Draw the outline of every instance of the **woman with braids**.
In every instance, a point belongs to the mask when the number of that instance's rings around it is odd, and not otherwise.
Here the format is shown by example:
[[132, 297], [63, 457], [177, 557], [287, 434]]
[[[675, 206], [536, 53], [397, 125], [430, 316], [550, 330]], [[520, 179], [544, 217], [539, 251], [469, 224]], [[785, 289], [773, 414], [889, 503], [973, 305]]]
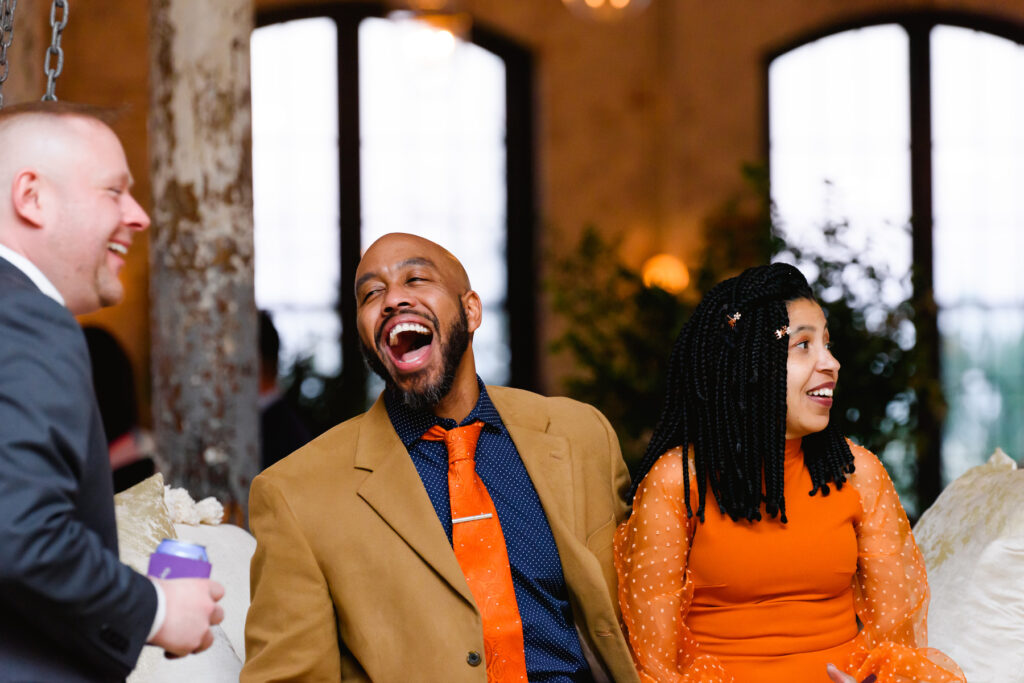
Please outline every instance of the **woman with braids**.
[[948, 657], [925, 647], [928, 589], [923, 562], [890, 479], [875, 455], [843, 438], [828, 421], [840, 365], [831, 353], [825, 317], [802, 274], [789, 264], [774, 264], [750, 269], [710, 289], [679, 336], [671, 353], [666, 402], [634, 484], [632, 516], [618, 528], [615, 543], [620, 605], [636, 664], [644, 680], [755, 683], [858, 683], [875, 675], [879, 683], [965, 681], [961, 671]]

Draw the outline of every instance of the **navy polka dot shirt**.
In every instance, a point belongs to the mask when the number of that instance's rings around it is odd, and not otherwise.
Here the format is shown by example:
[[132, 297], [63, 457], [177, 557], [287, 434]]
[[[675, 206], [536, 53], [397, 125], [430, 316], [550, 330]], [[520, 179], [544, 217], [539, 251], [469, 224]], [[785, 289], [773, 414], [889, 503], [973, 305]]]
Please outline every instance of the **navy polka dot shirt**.
[[591, 681], [592, 677], [582, 651], [576, 630], [557, 548], [539, 498], [516, 448], [479, 378], [480, 398], [469, 416], [458, 426], [453, 420], [413, 411], [385, 391], [385, 404], [392, 423], [399, 437], [408, 450], [450, 543], [453, 539], [447, 478], [448, 458], [444, 442], [420, 440], [421, 435], [436, 423], [448, 430], [480, 419], [484, 424], [476, 449], [476, 470], [493, 500], [506, 542], [516, 597], [523, 624], [527, 671], [530, 682]]

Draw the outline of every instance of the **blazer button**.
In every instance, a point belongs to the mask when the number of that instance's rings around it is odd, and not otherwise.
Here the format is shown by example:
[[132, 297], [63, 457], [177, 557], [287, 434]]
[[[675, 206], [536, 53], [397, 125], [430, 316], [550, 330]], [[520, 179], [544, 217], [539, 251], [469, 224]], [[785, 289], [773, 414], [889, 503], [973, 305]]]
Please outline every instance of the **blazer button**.
[[478, 666], [482, 663], [483, 659], [478, 651], [469, 651], [466, 660], [469, 665], [474, 667]]

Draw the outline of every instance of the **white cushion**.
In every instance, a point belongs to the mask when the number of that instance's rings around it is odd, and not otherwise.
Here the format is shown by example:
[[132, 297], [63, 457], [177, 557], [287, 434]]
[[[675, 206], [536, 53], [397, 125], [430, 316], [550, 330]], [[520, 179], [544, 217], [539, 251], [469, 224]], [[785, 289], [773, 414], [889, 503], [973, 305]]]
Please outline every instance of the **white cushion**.
[[218, 625], [211, 629], [214, 635], [214, 643], [209, 649], [199, 654], [175, 659], [166, 659], [162, 649], [152, 646], [145, 646], [134, 671], [128, 676], [127, 683], [237, 683], [243, 663], [236, 655], [224, 632]]
[[960, 623], [957, 637], [961, 643], [956, 646], [969, 681], [984, 681], [1014, 683], [1024, 681], [1024, 575], [1024, 535], [994, 540], [989, 544], [978, 559], [972, 579], [963, 596], [963, 613], [968, 620], [966, 629]]
[[225, 595], [220, 603], [225, 613], [223, 624], [213, 628], [214, 644], [206, 652], [177, 659], [166, 659], [162, 650], [151, 646], [145, 647], [128, 681], [132, 683], [234, 683], [238, 681], [244, 654], [244, 626], [249, 603], [249, 564], [256, 545], [255, 539], [241, 528], [231, 525], [205, 525], [172, 524], [165, 503], [163, 482], [160, 473], [114, 497], [121, 559], [138, 571], [145, 573], [149, 556], [162, 538], [169, 537], [205, 546], [212, 565], [211, 578], [225, 586]]
[[120, 560], [142, 574], [147, 572], [149, 556], [164, 538], [175, 538], [175, 532], [164, 501], [164, 488], [162, 475], [158, 473], [114, 496], [116, 521]]
[[1024, 683], [1024, 580], [1024, 475], [1014, 461], [998, 449], [987, 463], [971, 469], [947, 487], [914, 528], [915, 538], [924, 555], [932, 595], [928, 618], [929, 644], [953, 658], [961, 666], [969, 682]]

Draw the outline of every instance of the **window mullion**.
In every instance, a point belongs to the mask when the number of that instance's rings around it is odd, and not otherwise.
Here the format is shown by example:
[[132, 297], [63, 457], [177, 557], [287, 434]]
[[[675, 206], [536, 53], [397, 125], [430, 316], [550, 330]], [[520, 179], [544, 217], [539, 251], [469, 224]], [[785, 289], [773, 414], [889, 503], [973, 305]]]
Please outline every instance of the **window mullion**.
[[342, 336], [341, 343], [343, 362], [342, 385], [350, 389], [342, 393], [353, 400], [354, 404], [346, 407], [346, 414], [358, 414], [363, 408], [362, 403], [367, 371], [362, 360], [356, 323], [356, 306], [351, 288], [361, 253], [361, 214], [359, 88], [359, 26], [364, 16], [356, 14], [347, 14], [338, 18], [338, 48], [337, 52], [338, 96], [339, 211], [340, 249], [339, 312], [342, 322]]
[[931, 54], [932, 21], [915, 21], [904, 24], [909, 37], [910, 106], [912, 242], [913, 266], [912, 270], [913, 306], [915, 313], [917, 360], [914, 385], [918, 403], [917, 456], [917, 492], [921, 509], [926, 509], [942, 490], [941, 465], [942, 414], [946, 411], [940, 377], [940, 343], [937, 306], [934, 297], [932, 169]]

